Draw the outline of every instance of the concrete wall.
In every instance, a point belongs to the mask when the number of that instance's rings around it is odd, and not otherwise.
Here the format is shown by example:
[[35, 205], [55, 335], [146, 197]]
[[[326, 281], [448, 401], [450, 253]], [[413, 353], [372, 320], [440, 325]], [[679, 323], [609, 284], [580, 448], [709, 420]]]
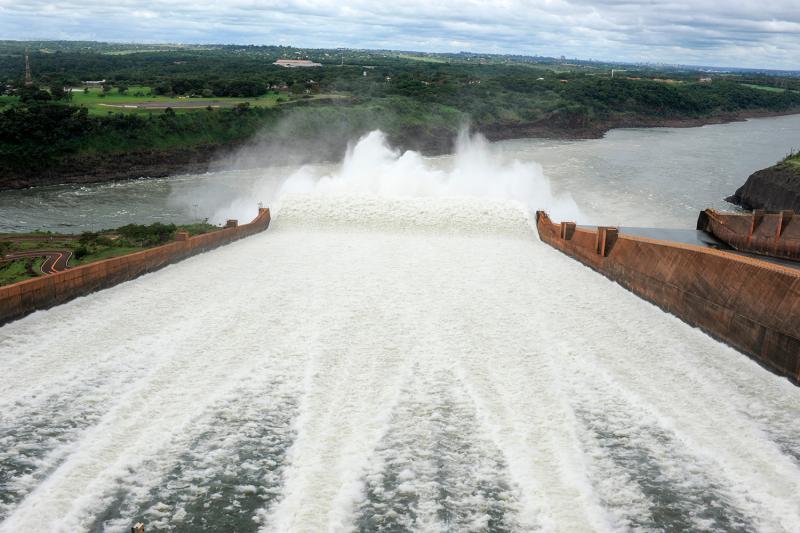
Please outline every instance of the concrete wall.
[[790, 210], [773, 213], [757, 210], [749, 214], [736, 214], [720, 212], [712, 209], [707, 209], [700, 214], [696, 228], [710, 233], [737, 250], [792, 260], [800, 260], [800, 217]]
[[81, 296], [127, 281], [185, 258], [265, 230], [270, 224], [270, 209], [261, 208], [257, 217], [249, 224], [227, 227], [217, 231], [188, 238], [179, 234], [174, 242], [127, 255], [78, 266], [59, 273], [38, 277], [0, 288], [0, 325], [24, 316], [34, 311], [51, 307]]
[[537, 215], [537, 227], [540, 239], [589, 266], [643, 298], [758, 360], [778, 373], [800, 383], [800, 270], [790, 268], [722, 251], [622, 234], [611, 228], [585, 229], [576, 227], [573, 223], [554, 224], [545, 213], [540, 211]]

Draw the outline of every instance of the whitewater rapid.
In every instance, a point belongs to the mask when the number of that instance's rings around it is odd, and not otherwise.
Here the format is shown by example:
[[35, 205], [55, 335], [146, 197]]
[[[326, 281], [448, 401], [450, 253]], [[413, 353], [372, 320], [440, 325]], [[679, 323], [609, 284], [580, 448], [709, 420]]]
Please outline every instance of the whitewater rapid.
[[525, 206], [506, 200], [302, 195], [285, 197], [268, 231], [0, 328], [0, 532], [125, 531], [141, 519], [149, 531], [618, 531], [622, 530], [797, 531], [800, 519], [800, 389], [536, 240]]

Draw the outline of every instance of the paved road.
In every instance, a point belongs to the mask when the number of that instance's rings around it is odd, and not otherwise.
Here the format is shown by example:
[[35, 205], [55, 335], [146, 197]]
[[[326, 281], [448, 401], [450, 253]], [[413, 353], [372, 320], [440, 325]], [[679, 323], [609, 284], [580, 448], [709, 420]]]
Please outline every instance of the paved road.
[[233, 107], [239, 102], [208, 101], [200, 100], [192, 100], [194, 101], [174, 102], [133, 102], [122, 104], [98, 104], [103, 107], [124, 108], [157, 109], [176, 108], [187, 109], [204, 108], [209, 106], [219, 108], [228, 108]]
[[68, 250], [54, 250], [52, 251], [40, 251], [20, 252], [8, 254], [3, 258], [9, 260], [36, 257], [44, 257], [45, 259], [40, 267], [43, 274], [51, 274], [63, 271], [67, 269], [69, 260], [72, 255], [72, 251]]

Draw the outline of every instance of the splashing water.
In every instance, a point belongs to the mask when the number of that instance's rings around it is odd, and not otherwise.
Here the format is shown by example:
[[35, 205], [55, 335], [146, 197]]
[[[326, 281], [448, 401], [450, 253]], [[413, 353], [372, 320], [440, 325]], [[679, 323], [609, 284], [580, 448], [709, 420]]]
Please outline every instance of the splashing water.
[[269, 199], [271, 207], [277, 212], [280, 208], [283, 195], [299, 193], [329, 195], [378, 196], [386, 198], [427, 197], [435, 198], [454, 197], [470, 197], [517, 201], [531, 209], [545, 209], [557, 218], [587, 221], [569, 195], [554, 195], [540, 165], [532, 162], [509, 161], [500, 154], [479, 134], [471, 135], [465, 130], [461, 131], [456, 141], [455, 156], [446, 164], [435, 158], [426, 158], [414, 151], [398, 152], [390, 147], [383, 132], [376, 130], [363, 137], [348, 150], [341, 165], [334, 168], [307, 165], [285, 175], [272, 173], [257, 182], [247, 194], [216, 211], [211, 220], [221, 222], [235, 213], [244, 221], [255, 216], [251, 198]]
[[[414, 153], [395, 154], [375, 132], [354, 146], [339, 170], [321, 175], [301, 169], [280, 185], [281, 208], [266, 232], [0, 328], [0, 532], [127, 531], [136, 520], [157, 531], [369, 532], [376, 531], [795, 531], [800, 519], [800, 389], [533, 238], [528, 208], [553, 201], [534, 165], [494, 163], [490, 152], [462, 149], [451, 171], [438, 169]], [[481, 140], [461, 138], [462, 145], [481, 145]]]

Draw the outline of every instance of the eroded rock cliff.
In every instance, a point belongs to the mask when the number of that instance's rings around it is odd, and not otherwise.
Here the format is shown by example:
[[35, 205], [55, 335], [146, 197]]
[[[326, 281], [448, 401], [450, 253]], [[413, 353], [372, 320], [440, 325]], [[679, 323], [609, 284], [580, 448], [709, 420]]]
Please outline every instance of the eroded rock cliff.
[[800, 166], [789, 162], [782, 162], [774, 166], [755, 172], [749, 177], [744, 185], [737, 190], [733, 196], [729, 197], [728, 201], [741, 206], [746, 209], [756, 209], [779, 210], [791, 209], [800, 213]]

